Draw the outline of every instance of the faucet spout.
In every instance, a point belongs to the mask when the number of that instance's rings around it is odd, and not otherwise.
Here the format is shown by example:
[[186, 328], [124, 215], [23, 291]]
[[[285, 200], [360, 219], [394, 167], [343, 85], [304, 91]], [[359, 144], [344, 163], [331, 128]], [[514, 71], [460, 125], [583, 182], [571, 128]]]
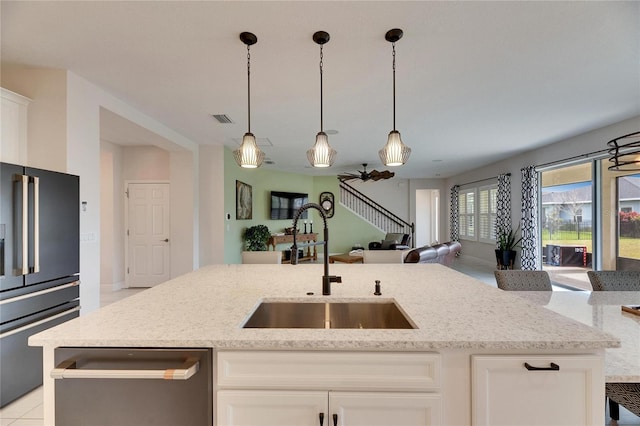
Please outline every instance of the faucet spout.
[[323, 222], [324, 239], [323, 243], [324, 247], [324, 256], [323, 260], [324, 264], [324, 274], [322, 278], [322, 295], [331, 295], [331, 282], [341, 283], [341, 277], [329, 275], [328, 249], [329, 233], [327, 223], [327, 218], [325, 213], [321, 206], [315, 203], [308, 203], [299, 208], [294, 215], [293, 222], [293, 241], [291, 257], [291, 263], [294, 265], [298, 263], [298, 252], [296, 239], [297, 235], [297, 223], [299, 218], [303, 212], [311, 208], [315, 209], [319, 212]]

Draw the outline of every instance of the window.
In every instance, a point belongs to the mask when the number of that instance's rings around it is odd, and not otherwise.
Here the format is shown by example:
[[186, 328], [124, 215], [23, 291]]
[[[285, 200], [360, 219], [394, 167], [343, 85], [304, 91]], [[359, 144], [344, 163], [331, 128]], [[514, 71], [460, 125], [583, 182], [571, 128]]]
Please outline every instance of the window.
[[459, 191], [459, 219], [460, 223], [459, 229], [461, 239], [476, 240], [475, 223], [475, 188], [462, 190]]
[[491, 243], [496, 242], [496, 233], [495, 226], [497, 214], [497, 196], [498, 190], [497, 185], [492, 185], [479, 188], [479, 216], [478, 221], [479, 225], [478, 234], [479, 241]]
[[491, 185], [478, 188], [470, 188], [459, 191], [459, 212], [460, 238], [464, 239], [491, 243], [495, 242], [496, 237], [495, 232], [495, 227], [497, 211], [497, 185]]

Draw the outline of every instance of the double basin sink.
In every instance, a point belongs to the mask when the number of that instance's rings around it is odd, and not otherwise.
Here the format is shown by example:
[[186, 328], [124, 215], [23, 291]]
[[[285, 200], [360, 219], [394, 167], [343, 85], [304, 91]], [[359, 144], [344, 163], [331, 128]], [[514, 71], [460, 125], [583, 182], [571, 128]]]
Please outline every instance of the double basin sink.
[[284, 328], [369, 329], [412, 329], [416, 328], [410, 320], [393, 301], [382, 301], [380, 302], [262, 302], [256, 309], [243, 326], [243, 328]]

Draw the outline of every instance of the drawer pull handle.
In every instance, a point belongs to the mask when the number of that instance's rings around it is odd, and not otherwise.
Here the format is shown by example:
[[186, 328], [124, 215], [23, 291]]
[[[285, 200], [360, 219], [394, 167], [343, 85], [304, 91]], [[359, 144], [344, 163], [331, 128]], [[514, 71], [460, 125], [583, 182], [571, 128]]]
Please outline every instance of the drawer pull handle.
[[338, 424], [338, 416], [337, 414], [333, 414], [333, 422], [334, 426], [337, 426]]
[[524, 364], [525, 368], [529, 371], [559, 371], [560, 369], [559, 365], [552, 362], [549, 367], [535, 367], [525, 362]]
[[319, 422], [320, 426], [323, 426], [324, 420], [324, 413], [320, 412], [322, 413], [319, 413]]
[[77, 359], [71, 358], [62, 362], [55, 368], [51, 372], [50, 376], [54, 379], [149, 379], [172, 380], [187, 380], [196, 374], [199, 370], [199, 358], [187, 358], [181, 368], [177, 369], [153, 370], [113, 370], [91, 369], [76, 369]]

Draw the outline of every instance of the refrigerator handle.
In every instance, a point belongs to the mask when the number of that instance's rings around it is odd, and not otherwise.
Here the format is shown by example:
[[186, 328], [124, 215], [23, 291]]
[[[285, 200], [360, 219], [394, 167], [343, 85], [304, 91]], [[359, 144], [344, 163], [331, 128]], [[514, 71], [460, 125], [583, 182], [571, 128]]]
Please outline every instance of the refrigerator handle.
[[29, 177], [25, 175], [20, 175], [16, 174], [14, 177], [14, 182], [21, 184], [22, 188], [21, 192], [23, 197], [21, 201], [22, 209], [21, 235], [20, 239], [22, 244], [21, 249], [22, 254], [21, 265], [17, 265], [15, 273], [18, 275], [25, 275], [29, 273], [28, 262], [28, 189]]
[[34, 273], [38, 273], [40, 270], [40, 265], [39, 261], [40, 257], [40, 251], [39, 236], [40, 232], [39, 227], [39, 214], [40, 210], [39, 205], [39, 177], [33, 176], [29, 176], [29, 181], [33, 183], [34, 189], [34, 195], [33, 216], [34, 220], [33, 231], [33, 246], [34, 260], [33, 269], [29, 272]]

